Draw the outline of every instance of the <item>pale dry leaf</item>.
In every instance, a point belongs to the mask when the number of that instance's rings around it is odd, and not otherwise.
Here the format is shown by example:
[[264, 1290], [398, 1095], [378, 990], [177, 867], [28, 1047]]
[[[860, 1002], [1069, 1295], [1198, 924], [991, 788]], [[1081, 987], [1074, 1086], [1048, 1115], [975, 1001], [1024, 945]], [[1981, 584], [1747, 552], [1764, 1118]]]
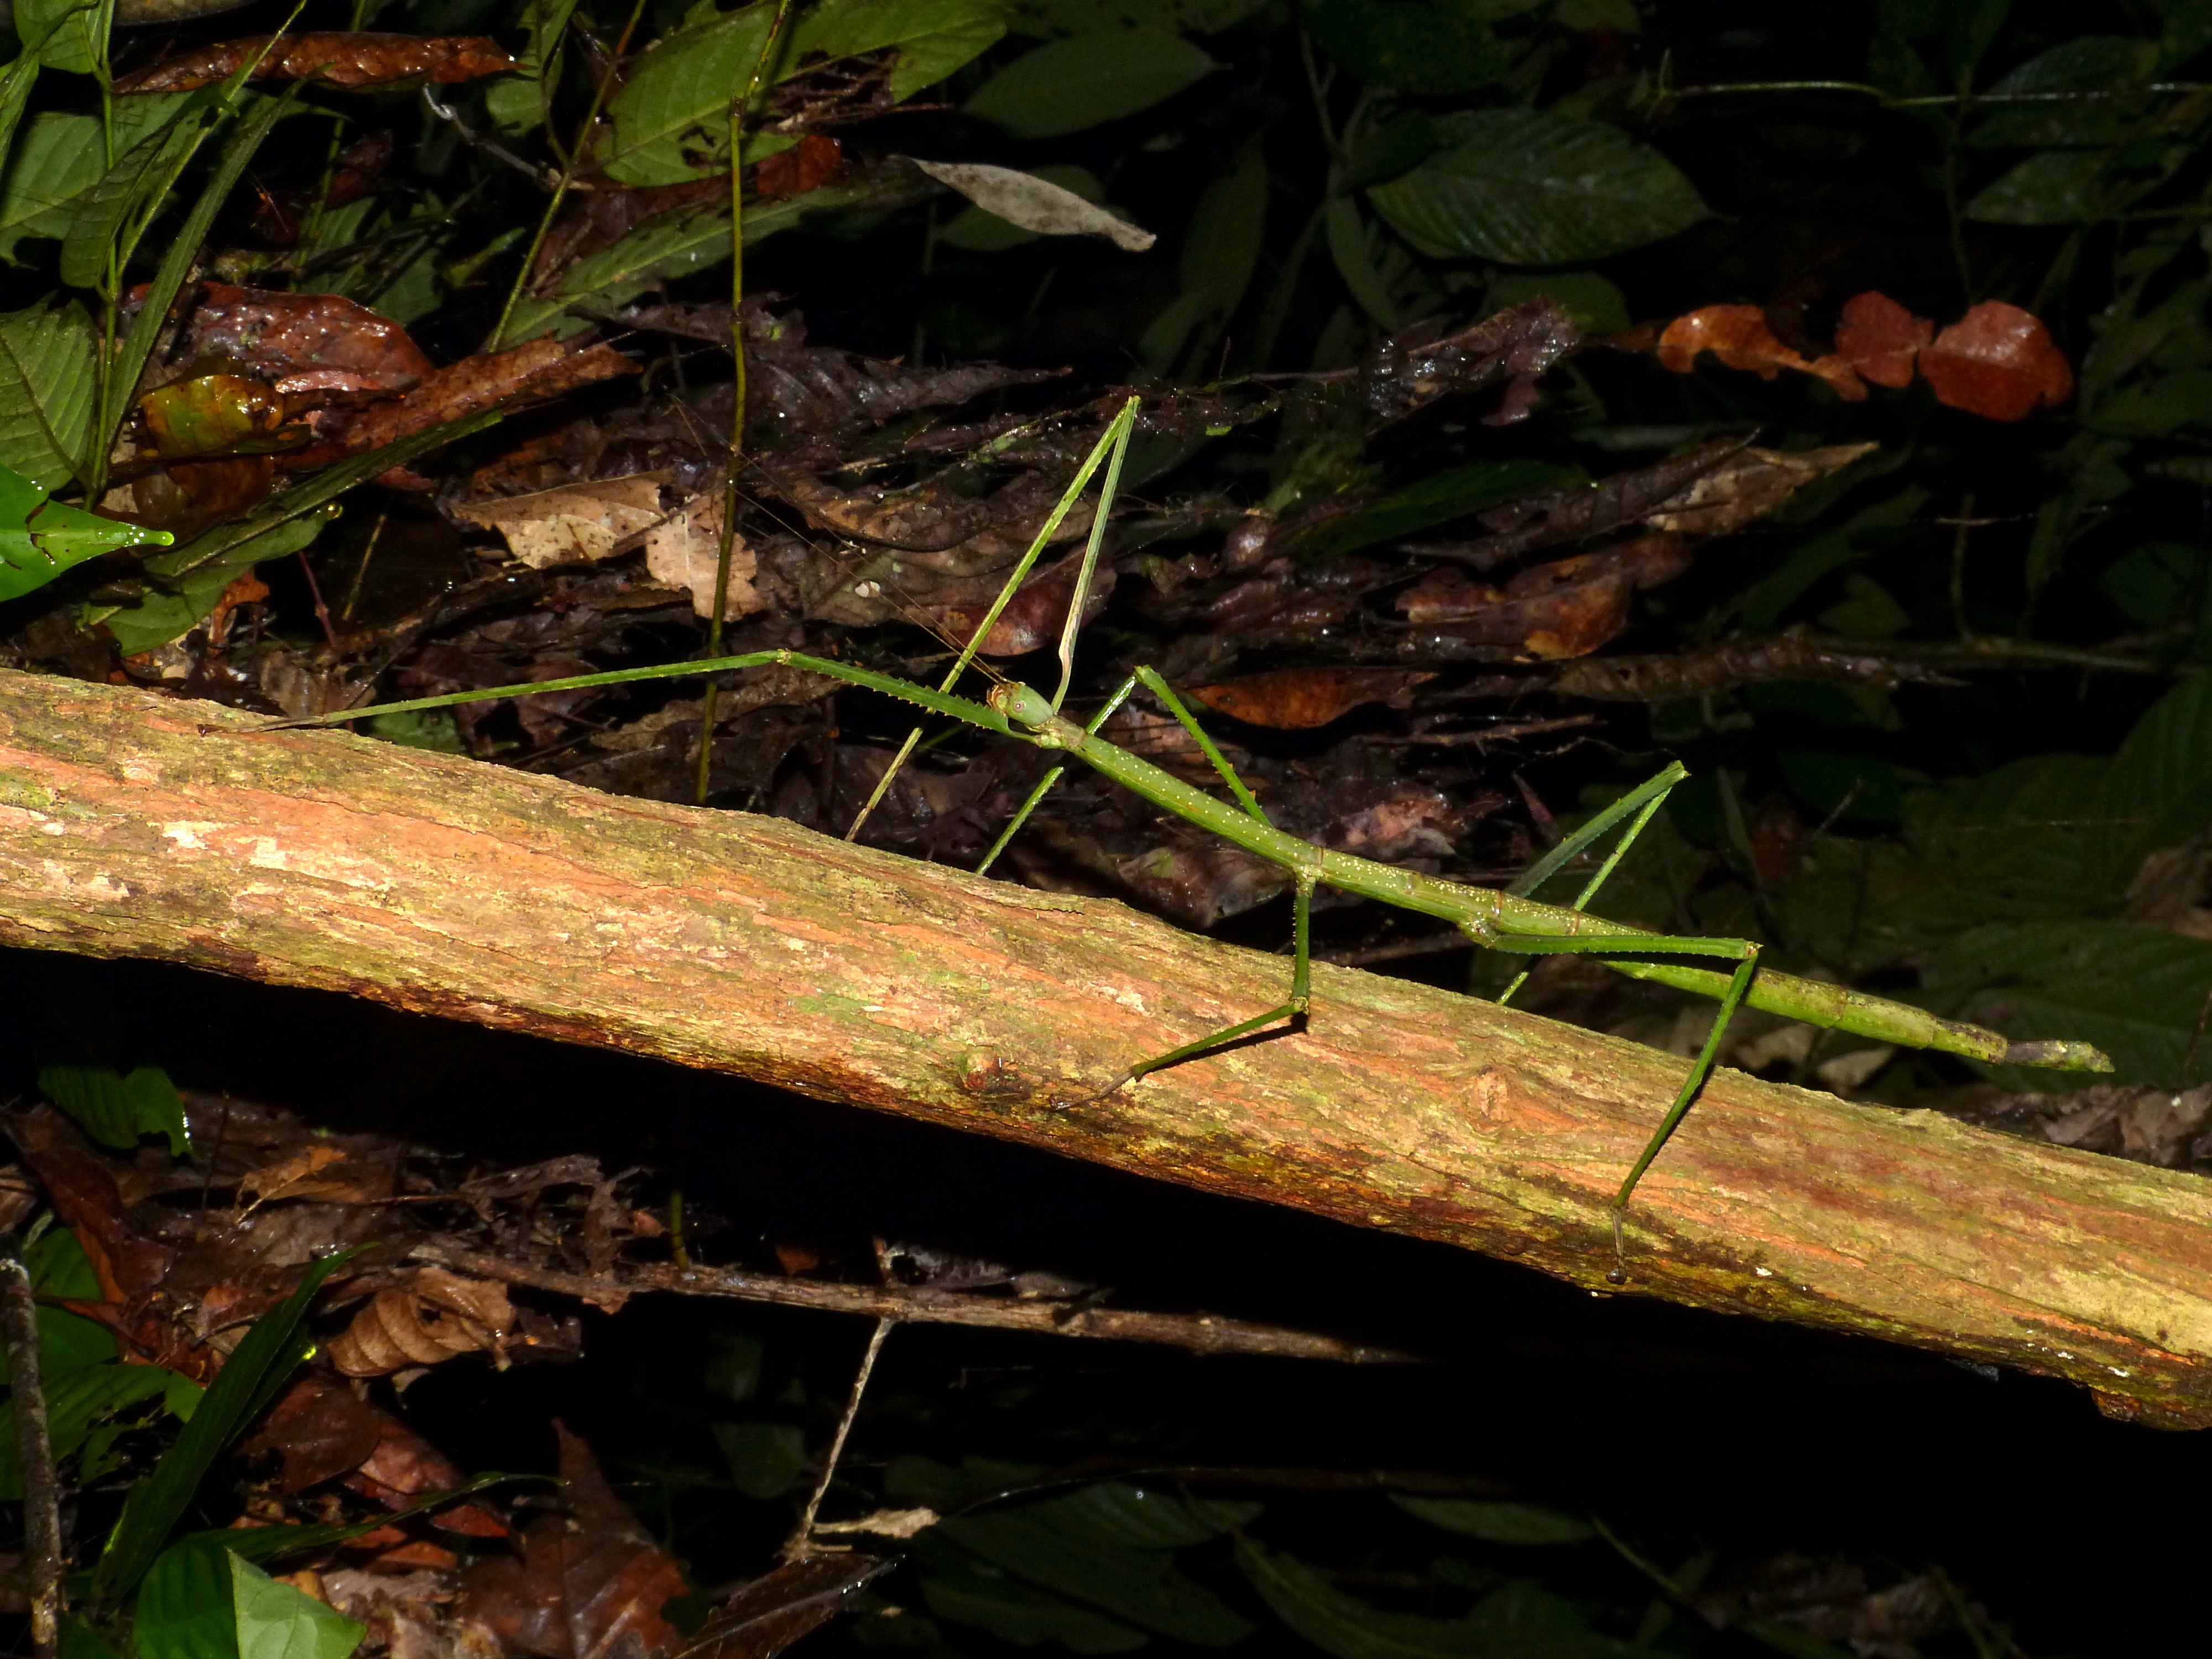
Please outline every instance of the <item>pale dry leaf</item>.
[[620, 478], [583, 482], [515, 496], [466, 503], [455, 509], [464, 520], [500, 532], [515, 558], [532, 568], [581, 562], [597, 562], [610, 557], [624, 541], [662, 522], [659, 488], [666, 474], [642, 473]]
[[[711, 614], [720, 553], [723, 503], [721, 492], [710, 490], [699, 495], [646, 533], [647, 568], [656, 581], [690, 592], [695, 614], [703, 617]], [[732, 536], [723, 618], [726, 623], [766, 607], [752, 580], [757, 572], [757, 556], [741, 536]]]
[[381, 1290], [330, 1346], [329, 1355], [335, 1368], [348, 1376], [388, 1376], [416, 1365], [428, 1366], [463, 1354], [489, 1350], [501, 1368], [506, 1364], [505, 1342], [516, 1321], [504, 1285], [467, 1279], [435, 1267], [419, 1268], [406, 1285]]
[[926, 1506], [901, 1510], [878, 1510], [865, 1516], [848, 1521], [817, 1523], [812, 1529], [815, 1534], [830, 1535], [864, 1534], [908, 1540], [938, 1524], [941, 1518], [938, 1512]]
[[1019, 228], [1045, 235], [1101, 235], [1128, 252], [1144, 252], [1155, 245], [1156, 236], [1066, 188], [1026, 173], [989, 165], [936, 162], [909, 158], [919, 170], [968, 198], [986, 211]]
[[345, 1160], [345, 1152], [333, 1146], [311, 1146], [246, 1175], [239, 1182], [238, 1194], [242, 1205], [249, 1201], [256, 1205], [280, 1197], [300, 1195], [300, 1191], [322, 1170]]
[[1646, 526], [1661, 532], [1711, 536], [1726, 534], [1778, 509], [1798, 489], [1846, 467], [1879, 447], [1870, 442], [1784, 453], [1751, 447], [1737, 453], [1645, 518]]

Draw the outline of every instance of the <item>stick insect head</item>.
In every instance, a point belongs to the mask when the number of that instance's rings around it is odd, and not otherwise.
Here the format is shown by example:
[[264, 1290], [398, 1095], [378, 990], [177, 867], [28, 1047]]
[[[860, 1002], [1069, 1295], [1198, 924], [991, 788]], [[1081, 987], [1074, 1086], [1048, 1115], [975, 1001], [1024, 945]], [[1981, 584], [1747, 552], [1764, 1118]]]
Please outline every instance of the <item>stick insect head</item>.
[[989, 704], [1016, 724], [1039, 731], [1055, 718], [1050, 703], [1043, 696], [1029, 687], [1018, 683], [1007, 682], [994, 686], [988, 694]]

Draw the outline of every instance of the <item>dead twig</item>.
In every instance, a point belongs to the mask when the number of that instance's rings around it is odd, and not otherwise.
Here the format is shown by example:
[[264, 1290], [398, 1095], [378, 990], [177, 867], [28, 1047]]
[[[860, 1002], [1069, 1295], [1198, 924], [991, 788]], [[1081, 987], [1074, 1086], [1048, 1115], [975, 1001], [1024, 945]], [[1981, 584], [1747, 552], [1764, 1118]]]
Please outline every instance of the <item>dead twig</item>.
[[33, 1643], [38, 1659], [52, 1659], [58, 1652], [63, 1565], [58, 1481], [48, 1433], [48, 1411], [41, 1376], [37, 1311], [29, 1275], [20, 1259], [0, 1258], [0, 1340], [9, 1361], [25, 1510], [25, 1558]]

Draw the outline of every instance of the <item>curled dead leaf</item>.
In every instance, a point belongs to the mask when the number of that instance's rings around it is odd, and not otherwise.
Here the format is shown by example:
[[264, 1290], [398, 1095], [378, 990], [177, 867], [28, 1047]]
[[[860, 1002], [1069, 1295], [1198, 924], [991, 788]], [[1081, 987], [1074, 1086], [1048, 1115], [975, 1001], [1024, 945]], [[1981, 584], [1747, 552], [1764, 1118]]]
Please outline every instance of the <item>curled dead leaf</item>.
[[1143, 252], [1153, 246], [1157, 236], [1060, 185], [1018, 170], [987, 165], [939, 162], [914, 159], [913, 165], [922, 173], [962, 195], [992, 215], [1021, 228], [1046, 235], [1097, 234], [1127, 252]]
[[1800, 489], [1854, 463], [1879, 447], [1870, 442], [1788, 452], [1748, 447], [1738, 452], [1646, 516], [1644, 523], [1655, 531], [1687, 535], [1716, 536], [1729, 533], [1778, 509]]
[[1358, 706], [1379, 702], [1401, 710], [1409, 705], [1414, 688], [1436, 677], [1428, 672], [1386, 669], [1312, 668], [1263, 672], [1193, 690], [1190, 695], [1209, 708], [1252, 725], [1279, 729], [1307, 729], [1329, 725]]
[[1913, 374], [1916, 357], [1934, 337], [1934, 323], [1914, 314], [1886, 295], [1870, 289], [1850, 297], [1843, 307], [1836, 336], [1836, 352], [1867, 380], [1893, 389], [1906, 386]]
[[339, 1372], [354, 1376], [385, 1376], [415, 1366], [428, 1366], [459, 1355], [489, 1350], [502, 1370], [507, 1363], [505, 1346], [516, 1319], [503, 1284], [464, 1279], [437, 1267], [417, 1268], [405, 1285], [381, 1290], [329, 1346], [329, 1358]]
[[220, 82], [258, 59], [252, 80], [315, 80], [323, 85], [349, 88], [407, 82], [457, 83], [515, 69], [516, 62], [489, 37], [422, 37], [394, 33], [324, 33], [279, 38], [271, 50], [271, 37], [252, 37], [191, 49], [146, 70], [116, 79], [112, 90], [118, 95], [190, 91]]
[[793, 197], [834, 183], [843, 168], [843, 155], [841, 143], [822, 133], [805, 133], [793, 149], [763, 159], [756, 167], [755, 192], [762, 199]]
[[1919, 369], [1940, 403], [1994, 420], [2014, 422], [2039, 407], [2063, 403], [2072, 393], [2074, 380], [2070, 366], [2039, 318], [2004, 301], [1987, 301], [1974, 307], [1959, 322], [1943, 330], [1919, 355]]
[[1866, 389], [1848, 362], [1835, 354], [1810, 362], [1782, 342], [1773, 332], [1761, 307], [1747, 305], [1717, 305], [1689, 313], [1672, 320], [1660, 336], [1656, 349], [1662, 365], [1673, 372], [1688, 374], [1699, 353], [1710, 351], [1726, 366], [1758, 374], [1763, 380], [1771, 380], [1785, 369], [1813, 374], [1826, 381], [1840, 398], [1858, 402], [1867, 396]]
[[[695, 614], [704, 618], [711, 613], [718, 576], [724, 508], [724, 491], [717, 488], [699, 494], [647, 532], [645, 543], [647, 571], [658, 582], [690, 592]], [[755, 586], [759, 559], [743, 535], [732, 534], [723, 610], [724, 622], [734, 621], [766, 607], [767, 602]]]
[[501, 533], [515, 558], [532, 569], [579, 562], [595, 562], [611, 556], [624, 541], [661, 523], [666, 516], [660, 505], [660, 489], [667, 473], [644, 473], [617, 478], [585, 481], [523, 495], [465, 503], [453, 509], [459, 518]]

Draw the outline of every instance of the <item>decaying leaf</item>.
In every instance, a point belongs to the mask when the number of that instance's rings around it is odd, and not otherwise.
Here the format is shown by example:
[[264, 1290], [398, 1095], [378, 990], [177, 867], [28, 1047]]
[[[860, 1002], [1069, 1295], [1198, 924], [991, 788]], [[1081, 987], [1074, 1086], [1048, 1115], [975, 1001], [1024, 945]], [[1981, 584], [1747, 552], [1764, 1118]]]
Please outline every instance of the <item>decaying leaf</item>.
[[1472, 392], [1504, 379], [1510, 382], [1507, 398], [1485, 424], [1507, 424], [1524, 417], [1534, 404], [1535, 379], [1580, 345], [1583, 334], [1564, 309], [1550, 299], [1540, 299], [1498, 313], [1456, 334], [1439, 337], [1435, 322], [1419, 323], [1376, 344], [1358, 369], [1362, 399], [1376, 425], [1400, 421], [1449, 393]]
[[[1083, 562], [1079, 556], [1072, 556], [1029, 577], [1002, 611], [977, 649], [980, 654], [998, 657], [1024, 654], [1056, 642], [1060, 636]], [[945, 636], [963, 646], [969, 641], [994, 602], [1000, 584], [992, 576], [964, 585], [975, 590], [975, 597], [951, 604], [924, 602], [921, 609]], [[1115, 574], [1109, 565], [1096, 571], [1085, 600], [1084, 620], [1086, 623], [1102, 614], [1115, 586]]]
[[[538, 338], [504, 352], [479, 354], [431, 373], [398, 401], [371, 406], [349, 422], [335, 440], [338, 453], [355, 454], [379, 448], [405, 436], [503, 405], [550, 398], [595, 381], [637, 374], [638, 365], [608, 345], [592, 345], [579, 350], [547, 338]], [[302, 464], [330, 460], [319, 446], [298, 458]]]
[[1747, 305], [1717, 305], [1690, 313], [1671, 320], [1658, 339], [1657, 356], [1662, 366], [1676, 373], [1688, 374], [1699, 353], [1710, 351], [1728, 367], [1752, 372], [1770, 381], [1785, 369], [1814, 374], [1827, 382], [1838, 395], [1849, 401], [1861, 401], [1869, 394], [1850, 365], [1841, 355], [1831, 355], [1809, 362], [1776, 337], [1761, 308]]
[[609, 1487], [586, 1444], [556, 1423], [567, 1513], [534, 1521], [522, 1535], [520, 1556], [488, 1559], [471, 1568], [464, 1582], [459, 1610], [492, 1629], [506, 1654], [535, 1656], [537, 1659], [603, 1659], [625, 1650], [659, 1659], [686, 1645], [661, 1613], [665, 1602], [687, 1589], [680, 1570]]
[[382, 1410], [320, 1370], [310, 1370], [283, 1393], [240, 1449], [250, 1456], [276, 1455], [280, 1460], [279, 1489], [290, 1495], [358, 1469], [375, 1454], [384, 1430]]
[[763, 199], [795, 197], [834, 183], [843, 168], [843, 149], [838, 141], [816, 131], [804, 134], [793, 149], [763, 159], [755, 168], [755, 193]]
[[1155, 244], [1156, 236], [1060, 185], [1018, 170], [981, 164], [938, 162], [913, 159], [914, 167], [1001, 219], [1022, 228], [1047, 235], [1098, 235], [1129, 252], [1145, 252]]
[[1782, 680], [1821, 681], [1891, 690], [1904, 683], [1949, 684], [1942, 674], [1908, 659], [1844, 652], [1803, 635], [1787, 634], [1766, 640], [1728, 641], [1666, 655], [1620, 655], [1564, 664], [1550, 674], [1547, 688], [1559, 695], [1606, 702], [1653, 702], [1713, 694], [1741, 685]]
[[1870, 290], [1854, 295], [1843, 305], [1835, 340], [1836, 352], [1867, 380], [1894, 390], [1908, 385], [1913, 374], [1917, 356], [1933, 338], [1935, 325], [1880, 292]]
[[1555, 660], [1589, 655], [1626, 627], [1633, 592], [1671, 580], [1689, 567], [1688, 550], [1674, 537], [1656, 534], [1595, 553], [1552, 562], [1521, 573], [1500, 587], [1477, 582], [1455, 568], [1441, 568], [1398, 597], [1397, 608], [1416, 626], [1445, 628], [1461, 638], [1510, 647], [1537, 660]]
[[459, 518], [500, 532], [515, 558], [532, 569], [573, 562], [595, 562], [611, 556], [623, 542], [660, 524], [668, 517], [661, 507], [661, 488], [666, 474], [648, 473], [564, 485], [529, 494], [459, 504], [453, 510]]
[[1798, 490], [1856, 462], [1879, 447], [1871, 442], [1787, 453], [1751, 447], [1736, 453], [1644, 520], [1653, 531], [1686, 535], [1715, 536], [1730, 533], [1778, 508]]
[[[186, 356], [222, 358], [267, 381], [288, 396], [313, 390], [378, 392], [405, 392], [433, 372], [433, 366], [402, 325], [356, 302], [332, 294], [284, 292], [209, 282], [189, 292], [182, 309], [179, 348]], [[133, 293], [133, 305], [143, 303], [143, 289]]]
[[898, 1564], [896, 1559], [854, 1553], [822, 1553], [800, 1557], [737, 1589], [710, 1618], [679, 1659], [769, 1659], [837, 1615], [848, 1598]]
[[506, 1341], [517, 1322], [504, 1286], [494, 1282], [466, 1279], [438, 1267], [427, 1266], [413, 1272], [405, 1285], [381, 1290], [329, 1346], [330, 1361], [343, 1375], [360, 1376], [386, 1376], [416, 1366], [428, 1366], [465, 1353], [489, 1351], [501, 1370], [507, 1364]]
[[1358, 706], [1379, 702], [1400, 709], [1409, 706], [1414, 688], [1435, 678], [1432, 672], [1389, 669], [1314, 668], [1261, 672], [1218, 684], [1194, 688], [1189, 695], [1207, 707], [1248, 724], [1279, 729], [1307, 729], [1329, 725]]
[[[237, 1190], [240, 1205], [264, 1203], [278, 1198], [326, 1195], [332, 1184], [318, 1178], [332, 1165], [345, 1163], [345, 1153], [337, 1146], [309, 1146], [252, 1172], [240, 1179]], [[255, 580], [260, 599], [267, 597], [267, 586]]]
[[273, 50], [270, 36], [248, 38], [189, 50], [152, 67], [114, 81], [113, 91], [119, 95], [189, 91], [221, 82], [258, 58], [254, 80], [314, 80], [324, 85], [349, 88], [404, 82], [457, 83], [514, 70], [516, 62], [488, 37], [423, 37], [389, 33], [307, 33], [277, 39]]
[[2001, 301], [1986, 301], [1972, 307], [1960, 321], [1943, 330], [1919, 355], [1919, 370], [1941, 403], [2004, 422], [2021, 420], [2039, 407], [2059, 404], [2071, 396], [2074, 382], [2071, 368], [2041, 321], [2030, 313]]
[[[647, 571], [659, 582], [689, 591], [696, 616], [711, 615], [720, 562], [725, 490], [712, 488], [698, 495], [647, 532], [645, 544]], [[742, 535], [732, 534], [724, 605], [724, 622], [734, 621], [764, 608], [766, 603], [753, 584], [759, 568], [757, 555]]]

